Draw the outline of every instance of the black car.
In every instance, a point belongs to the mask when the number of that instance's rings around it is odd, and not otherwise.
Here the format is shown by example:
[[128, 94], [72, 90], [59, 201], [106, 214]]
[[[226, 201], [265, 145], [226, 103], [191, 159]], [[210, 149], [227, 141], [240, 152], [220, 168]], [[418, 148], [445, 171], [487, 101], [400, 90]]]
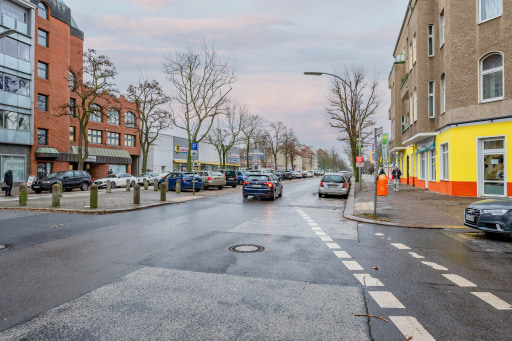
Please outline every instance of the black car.
[[79, 188], [83, 191], [88, 190], [92, 182], [90, 174], [86, 171], [71, 170], [67, 171], [54, 172], [45, 177], [34, 182], [31, 187], [36, 193], [40, 193], [43, 191], [52, 191], [52, 186], [61, 180], [64, 191], [70, 191], [74, 188]]
[[227, 186], [231, 186], [234, 188], [237, 186], [238, 182], [237, 175], [235, 170], [227, 170], [219, 169], [215, 171], [217, 171], [223, 173], [225, 177]]
[[512, 234], [512, 198], [500, 198], [498, 199], [490, 199], [478, 201], [471, 204], [465, 209], [464, 216], [464, 225], [489, 233], [506, 234]]
[[266, 198], [274, 201], [278, 197], [282, 197], [283, 191], [283, 186], [278, 178], [274, 174], [270, 173], [261, 173], [259, 174], [253, 174], [249, 175], [247, 180], [243, 183], [243, 198], [246, 199], [250, 196], [258, 198]]

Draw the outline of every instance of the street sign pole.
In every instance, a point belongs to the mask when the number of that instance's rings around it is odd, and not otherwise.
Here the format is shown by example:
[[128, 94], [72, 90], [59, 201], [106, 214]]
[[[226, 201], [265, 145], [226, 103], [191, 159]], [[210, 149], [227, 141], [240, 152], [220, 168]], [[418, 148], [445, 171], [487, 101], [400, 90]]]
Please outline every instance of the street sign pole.
[[[375, 128], [374, 131], [374, 144], [375, 148], [374, 161], [374, 172], [376, 175], [378, 180], [378, 171], [379, 161], [377, 143], [377, 139], [378, 135], [382, 134], [383, 130], [382, 126], [379, 128]], [[375, 181], [374, 203], [374, 216], [378, 215], [377, 214], [377, 181]]]

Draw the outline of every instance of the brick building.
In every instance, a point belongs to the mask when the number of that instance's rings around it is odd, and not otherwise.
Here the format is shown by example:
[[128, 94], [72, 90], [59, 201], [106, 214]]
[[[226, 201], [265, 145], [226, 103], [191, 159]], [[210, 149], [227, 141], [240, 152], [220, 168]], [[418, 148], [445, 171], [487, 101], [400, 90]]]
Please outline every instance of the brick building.
[[[34, 66], [35, 70], [34, 113], [34, 142], [30, 152], [30, 174], [39, 177], [57, 171], [76, 169], [78, 164], [77, 151], [78, 131], [79, 127], [78, 120], [71, 115], [58, 115], [62, 111], [59, 107], [67, 103], [79, 103], [70, 90], [69, 81], [69, 66], [75, 69], [81, 69], [83, 64], [83, 48], [84, 34], [78, 27], [71, 15], [71, 10], [60, 0], [30, 0], [37, 8], [35, 18], [35, 32], [36, 36]], [[92, 116], [88, 125], [88, 132], [89, 148], [89, 157], [86, 161], [85, 168], [95, 178], [104, 177], [110, 168], [115, 172], [137, 173], [140, 150], [137, 131], [135, 125], [134, 105], [121, 96], [116, 107], [123, 108], [115, 111], [106, 103], [100, 100], [96, 103], [101, 109], [102, 115]]]
[[395, 154], [403, 175], [402, 181], [411, 185], [450, 195], [469, 196], [512, 196], [512, 183], [507, 174], [508, 166], [512, 166], [512, 79], [511, 47], [509, 38], [512, 21], [512, 0], [449, 1], [443, 0], [410, 0], [406, 9], [402, 26], [393, 53], [395, 60], [390, 74], [391, 104], [389, 115], [391, 122], [391, 140], [390, 151]]

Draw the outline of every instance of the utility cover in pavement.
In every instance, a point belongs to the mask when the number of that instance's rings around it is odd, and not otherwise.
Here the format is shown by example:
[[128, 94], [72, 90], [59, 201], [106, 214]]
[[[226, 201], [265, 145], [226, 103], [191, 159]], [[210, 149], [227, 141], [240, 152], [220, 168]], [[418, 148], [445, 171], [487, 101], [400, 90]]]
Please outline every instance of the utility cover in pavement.
[[235, 245], [237, 246], [233, 246], [229, 247], [229, 250], [233, 252], [243, 253], [247, 253], [260, 252], [264, 250], [264, 247], [256, 245]]

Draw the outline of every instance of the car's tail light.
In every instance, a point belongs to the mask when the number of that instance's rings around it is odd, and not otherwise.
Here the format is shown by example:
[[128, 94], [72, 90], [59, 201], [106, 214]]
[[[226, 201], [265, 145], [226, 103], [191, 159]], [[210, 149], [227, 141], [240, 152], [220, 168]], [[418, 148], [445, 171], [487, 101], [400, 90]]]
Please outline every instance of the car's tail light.
[[246, 181], [245, 181], [244, 180], [243, 185], [248, 185], [251, 183]]
[[346, 188], [347, 187], [347, 183], [345, 182], [344, 181], [342, 188]]
[[273, 183], [264, 183], [264, 185], [269, 186], [267, 187], [271, 188], [273, 187]]
[[321, 180], [320, 185], [320, 187], [324, 187], [323, 180]]
[[212, 177], [210, 175], [208, 178], [208, 181], [212, 181]]

